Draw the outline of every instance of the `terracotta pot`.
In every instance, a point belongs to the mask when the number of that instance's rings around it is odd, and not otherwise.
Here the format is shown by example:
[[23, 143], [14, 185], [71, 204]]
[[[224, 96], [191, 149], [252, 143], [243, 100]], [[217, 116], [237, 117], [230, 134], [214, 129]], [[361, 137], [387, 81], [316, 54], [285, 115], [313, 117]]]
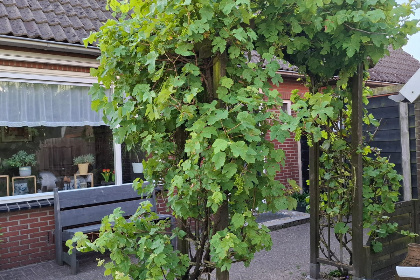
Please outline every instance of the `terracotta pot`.
[[88, 169], [89, 163], [84, 163], [82, 164], [78, 164], [79, 172], [79, 174], [83, 174], [83, 175], [88, 173]]
[[[406, 258], [401, 262], [400, 266], [407, 267], [420, 267], [420, 244], [414, 243], [409, 243], [408, 246], [408, 252]], [[407, 280], [414, 280], [419, 278], [403, 277], [398, 277], [397, 275], [396, 279]]]

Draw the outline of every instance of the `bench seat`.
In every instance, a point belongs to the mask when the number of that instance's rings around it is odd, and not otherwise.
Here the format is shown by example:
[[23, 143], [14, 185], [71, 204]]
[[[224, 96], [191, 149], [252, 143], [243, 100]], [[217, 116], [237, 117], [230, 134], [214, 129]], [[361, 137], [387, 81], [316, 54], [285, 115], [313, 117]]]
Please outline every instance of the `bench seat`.
[[[60, 265], [66, 263], [70, 265], [72, 274], [77, 274], [78, 270], [78, 265], [77, 254], [74, 249], [73, 254], [68, 254], [67, 247], [63, 244], [73, 237], [76, 232], [90, 233], [99, 232], [101, 225], [101, 221], [104, 216], [112, 214], [113, 210], [119, 206], [125, 212], [124, 216], [128, 219], [135, 213], [141, 201], [148, 201], [152, 204], [151, 211], [156, 213], [156, 205], [155, 192], [150, 198], [144, 194], [139, 194], [133, 189], [132, 184], [119, 185], [99, 187], [76, 190], [60, 191], [56, 188], [54, 192], [55, 233], [56, 257], [56, 262]], [[163, 214], [158, 214], [158, 220], [171, 220], [171, 230], [174, 224], [174, 220], [171, 215]], [[146, 181], [143, 187], [149, 183]]]

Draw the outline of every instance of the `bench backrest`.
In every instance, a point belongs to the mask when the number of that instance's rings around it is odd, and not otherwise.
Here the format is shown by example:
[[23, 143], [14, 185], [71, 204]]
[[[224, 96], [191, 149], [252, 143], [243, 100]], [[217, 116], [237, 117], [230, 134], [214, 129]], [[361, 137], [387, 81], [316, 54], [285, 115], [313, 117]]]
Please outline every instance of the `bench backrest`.
[[[154, 196], [149, 198], [144, 194], [139, 194], [132, 188], [132, 184], [123, 184], [123, 185], [96, 187], [76, 190], [62, 191], [54, 190], [54, 198], [55, 222], [59, 229], [90, 223], [100, 222], [104, 216], [111, 214], [115, 208], [120, 207], [125, 212], [124, 216], [130, 216], [134, 214], [138, 208], [140, 202], [149, 200], [153, 206], [152, 211], [156, 212], [156, 205]], [[143, 186], [149, 184], [147, 181]]]

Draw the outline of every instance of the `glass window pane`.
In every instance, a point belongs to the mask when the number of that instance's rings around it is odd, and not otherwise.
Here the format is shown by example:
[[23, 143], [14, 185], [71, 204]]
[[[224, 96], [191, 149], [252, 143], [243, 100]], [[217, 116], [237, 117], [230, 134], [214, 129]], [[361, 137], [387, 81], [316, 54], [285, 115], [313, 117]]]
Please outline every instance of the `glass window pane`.
[[[41, 126], [37, 127], [3, 127], [0, 130], [0, 196], [52, 191], [55, 186], [60, 190], [112, 184], [114, 167], [114, 159], [112, 133], [108, 126], [72, 126], [50, 127]], [[89, 166], [87, 175], [74, 175], [80, 173], [78, 167], [73, 162], [75, 157], [81, 156], [91, 154], [95, 162]], [[29, 155], [34, 155], [35, 163], [27, 174], [20, 174], [18, 165], [31, 165], [30, 161], [25, 163], [25, 156], [24, 152]], [[7, 188], [7, 175], [9, 179], [9, 188]]]

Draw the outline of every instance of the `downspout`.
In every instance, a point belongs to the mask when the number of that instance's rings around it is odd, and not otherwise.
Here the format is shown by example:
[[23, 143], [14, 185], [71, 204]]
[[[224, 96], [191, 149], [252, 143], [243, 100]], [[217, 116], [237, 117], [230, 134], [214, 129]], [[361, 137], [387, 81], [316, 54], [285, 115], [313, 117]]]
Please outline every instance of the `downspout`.
[[18, 37], [13, 37], [4, 35], [0, 35], [0, 45], [35, 49], [39, 49], [48, 51], [63, 52], [68, 52], [72, 53], [89, 55], [98, 56], [100, 55], [100, 48], [92, 46], [85, 47], [85, 45], [60, 42], [48, 41], [37, 39], [26, 38]]

